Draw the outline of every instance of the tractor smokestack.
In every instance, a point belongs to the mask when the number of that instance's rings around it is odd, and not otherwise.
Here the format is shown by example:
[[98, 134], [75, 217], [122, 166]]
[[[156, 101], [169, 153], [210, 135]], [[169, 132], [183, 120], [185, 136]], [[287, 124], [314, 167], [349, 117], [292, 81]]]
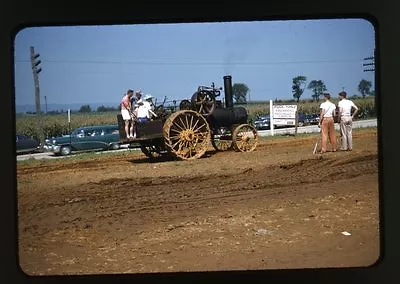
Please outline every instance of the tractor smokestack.
[[228, 108], [232, 108], [233, 106], [233, 101], [232, 80], [231, 82], [232, 77], [230, 76], [225, 76], [223, 77], [224, 81], [224, 85], [225, 101], [225, 107]]

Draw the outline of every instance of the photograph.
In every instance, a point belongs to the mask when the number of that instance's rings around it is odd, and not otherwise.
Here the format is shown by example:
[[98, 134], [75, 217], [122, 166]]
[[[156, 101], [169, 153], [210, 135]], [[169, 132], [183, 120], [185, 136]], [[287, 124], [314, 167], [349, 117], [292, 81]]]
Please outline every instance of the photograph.
[[376, 63], [379, 56], [378, 27], [368, 17], [342, 17], [173, 22], [84, 25], [44, 25], [20, 27], [13, 40], [15, 171], [17, 262], [23, 274], [33, 276], [102, 275], [194, 272], [366, 268], [376, 265], [382, 254], [380, 186], [379, 109], [380, 105]]

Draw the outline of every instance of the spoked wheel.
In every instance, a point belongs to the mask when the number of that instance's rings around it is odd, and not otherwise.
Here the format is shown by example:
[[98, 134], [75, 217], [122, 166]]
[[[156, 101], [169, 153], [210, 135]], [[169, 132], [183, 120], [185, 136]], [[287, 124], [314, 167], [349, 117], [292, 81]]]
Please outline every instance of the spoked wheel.
[[233, 147], [236, 151], [247, 152], [253, 151], [256, 147], [258, 143], [259, 140], [257, 131], [252, 125], [246, 124], [241, 124], [234, 129], [233, 134]]
[[220, 151], [226, 151], [232, 149], [233, 145], [232, 140], [232, 134], [228, 131], [224, 129], [219, 129], [214, 132], [211, 133], [211, 143], [215, 150]]
[[167, 148], [179, 158], [187, 160], [200, 158], [206, 151], [209, 145], [211, 133], [208, 123], [202, 115], [192, 110], [182, 110], [172, 114], [166, 121], [163, 128], [165, 144]]
[[210, 92], [205, 90], [201, 90], [194, 93], [191, 99], [196, 111], [205, 116], [209, 115], [213, 112], [216, 107], [216, 103], [215, 96]]
[[152, 159], [167, 155], [169, 153], [161, 143], [157, 143], [153, 145], [149, 144], [141, 144], [140, 147], [141, 151], [149, 158]]
[[179, 105], [179, 109], [182, 110], [190, 110], [192, 107], [192, 105], [190, 101], [185, 99], [186, 100], [182, 100]]

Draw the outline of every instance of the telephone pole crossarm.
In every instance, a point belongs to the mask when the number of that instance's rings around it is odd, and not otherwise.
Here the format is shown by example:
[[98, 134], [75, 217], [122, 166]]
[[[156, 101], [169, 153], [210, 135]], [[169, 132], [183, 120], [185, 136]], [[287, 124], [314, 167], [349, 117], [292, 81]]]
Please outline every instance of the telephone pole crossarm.
[[[364, 58], [364, 61], [366, 61], [366, 63], [363, 63], [364, 68], [366, 66], [372, 66], [372, 68], [362, 70], [365, 72], [375, 71], [375, 58], [373, 55], [372, 57], [368, 57]], [[372, 61], [373, 62], [368, 62], [368, 61]]]

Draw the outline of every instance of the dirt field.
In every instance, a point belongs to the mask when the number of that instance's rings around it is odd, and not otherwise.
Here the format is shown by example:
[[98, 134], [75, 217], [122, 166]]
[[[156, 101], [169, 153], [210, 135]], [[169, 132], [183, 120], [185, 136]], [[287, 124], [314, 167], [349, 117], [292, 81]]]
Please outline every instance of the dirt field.
[[[246, 153], [209, 151], [205, 157], [194, 161], [162, 160], [150, 163], [140, 151], [129, 151], [117, 154], [107, 153], [95, 155], [89, 160], [69, 158], [52, 161], [21, 163], [17, 165], [19, 236], [19, 261], [24, 272], [30, 275], [129, 273], [296, 268], [317, 267], [355, 267], [372, 265], [379, 257], [379, 213], [377, 136], [376, 129], [354, 130], [354, 151], [329, 153], [312, 155], [316, 135], [310, 136], [263, 139], [254, 152]], [[345, 230], [352, 235], [344, 235]]]

